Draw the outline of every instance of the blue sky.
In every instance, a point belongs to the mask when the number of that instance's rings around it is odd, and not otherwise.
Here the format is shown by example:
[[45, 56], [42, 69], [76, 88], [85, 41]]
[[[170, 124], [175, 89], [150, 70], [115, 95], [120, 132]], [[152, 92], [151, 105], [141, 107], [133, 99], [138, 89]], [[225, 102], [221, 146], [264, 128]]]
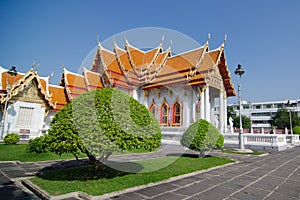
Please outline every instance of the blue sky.
[[[300, 1], [294, 0], [281, 1], [277, 0], [262, 0], [241, 1], [237, 0], [217, 1], [206, 1], [202, 0], [194, 1], [158, 1], [154, 0], [148, 1], [110, 1], [54, 0], [49, 1], [31, 0], [0, 0], [0, 65], [8, 69], [13, 65], [17, 66], [17, 70], [24, 72], [30, 69], [33, 59], [40, 63], [39, 76], [47, 76], [54, 72], [51, 83], [58, 84], [62, 71], [62, 64], [70, 71], [77, 72], [82, 62], [89, 53], [97, 44], [96, 36], [99, 35], [100, 41], [104, 41], [111, 36], [130, 29], [145, 27], [160, 27], [174, 30], [187, 35], [203, 45], [207, 39], [207, 34], [211, 33], [210, 49], [218, 48], [222, 42], [226, 33], [228, 37], [225, 46], [228, 67], [231, 72], [231, 78], [237, 90], [238, 78], [233, 72], [239, 63], [246, 71], [242, 78], [242, 96], [245, 100], [254, 102], [293, 99], [300, 99], [300, 86], [299, 82], [300, 68], [299, 56], [300, 50]], [[236, 102], [238, 97], [232, 97], [229, 102]]]

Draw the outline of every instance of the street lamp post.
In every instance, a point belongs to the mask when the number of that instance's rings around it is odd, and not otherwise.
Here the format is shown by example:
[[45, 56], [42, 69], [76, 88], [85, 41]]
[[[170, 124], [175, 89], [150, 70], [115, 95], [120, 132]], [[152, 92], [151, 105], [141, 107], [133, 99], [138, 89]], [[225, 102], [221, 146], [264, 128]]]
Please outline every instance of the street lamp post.
[[293, 130], [292, 123], [292, 119], [290, 106], [291, 106], [290, 100], [288, 100], [287, 104], [289, 108], [288, 107], [289, 111], [289, 117], [290, 125], [291, 135], [293, 135]]
[[[6, 96], [5, 103], [3, 111], [3, 113], [0, 125], [1, 131], [1, 135], [0, 139], [3, 139], [4, 131], [5, 128], [4, 127], [5, 122], [7, 113], [7, 109], [9, 96], [10, 90], [10, 85], [8, 85], [8, 77], [6, 77], [6, 94], [7, 92]], [[9, 69], [8, 73], [10, 76], [14, 76], [14, 78], [17, 74], [16, 67], [14, 66], [12, 66], [10, 70]]]
[[238, 68], [236, 69], [234, 73], [238, 75], [239, 75], [238, 93], [239, 107], [239, 118], [240, 122], [239, 133], [239, 149], [244, 149], [244, 139], [242, 135], [243, 131], [242, 124], [241, 105], [241, 77], [245, 72], [241, 66], [242, 65], [238, 64]]

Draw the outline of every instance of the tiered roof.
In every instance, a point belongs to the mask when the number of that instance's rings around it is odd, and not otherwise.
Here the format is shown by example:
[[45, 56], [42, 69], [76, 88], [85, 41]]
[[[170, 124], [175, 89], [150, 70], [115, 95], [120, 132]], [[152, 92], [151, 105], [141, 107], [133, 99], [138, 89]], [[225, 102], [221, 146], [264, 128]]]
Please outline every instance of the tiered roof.
[[114, 45], [113, 52], [102, 47], [99, 41], [93, 64], [90, 70], [84, 68], [82, 74], [75, 73], [71, 72], [64, 68], [59, 86], [49, 84], [49, 77], [38, 77], [37, 73], [32, 69], [26, 74], [18, 74], [14, 77], [9, 76], [7, 70], [0, 68], [1, 75], [0, 98], [2, 104], [5, 100], [7, 84], [11, 85], [15, 83], [11, 91], [11, 95], [18, 91], [28, 83], [28, 81], [34, 79], [42, 96], [52, 110], [58, 110], [81, 94], [89, 90], [100, 89], [107, 87], [115, 87], [131, 89], [141, 88], [145, 90], [167, 86], [173, 86], [171, 85], [186, 87], [194, 86], [205, 87], [208, 83], [209, 77], [217, 70], [220, 74], [227, 96], [235, 96], [235, 92], [228, 69], [224, 49], [224, 42], [218, 49], [210, 50], [208, 42], [204, 45], [198, 48], [176, 55], [171, 55], [171, 47], [164, 51], [161, 43], [155, 48], [145, 51], [139, 49], [131, 45], [126, 39], [124, 49], [120, 48], [114, 41]]
[[101, 46], [100, 41], [99, 43], [93, 66], [90, 70], [101, 73], [103, 77], [107, 77], [107, 80], [111, 86], [125, 88], [133, 89], [141, 86], [144, 90], [171, 85], [196, 86], [204, 87], [207, 83], [207, 79], [217, 67], [221, 75], [227, 96], [235, 96], [234, 88], [230, 78], [230, 74], [226, 62], [224, 48], [224, 42], [218, 49], [210, 51], [209, 48], [208, 42], [203, 46], [193, 50], [172, 56], [170, 48], [165, 51], [162, 48], [162, 43], [157, 47], [146, 52], [135, 47], [126, 40], [124, 49], [120, 48], [114, 41], [114, 46], [113, 51], [109, 51]]

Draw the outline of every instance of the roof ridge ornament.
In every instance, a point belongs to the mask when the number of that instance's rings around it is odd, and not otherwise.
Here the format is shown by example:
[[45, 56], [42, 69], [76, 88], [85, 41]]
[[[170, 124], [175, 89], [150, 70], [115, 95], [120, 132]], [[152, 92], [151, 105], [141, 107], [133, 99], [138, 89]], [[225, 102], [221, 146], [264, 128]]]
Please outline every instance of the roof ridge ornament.
[[129, 43], [126, 36], [126, 33], [124, 33], [125, 46], [129, 45]]
[[35, 72], [37, 75], [40, 65], [40, 63], [38, 62]]
[[171, 38], [170, 43], [168, 48], [171, 52], [171, 46], [172, 48], [173, 42]]
[[209, 32], [208, 34], [206, 45], [207, 43], [207, 46], [211, 38], [211, 34]]
[[102, 46], [99, 39], [99, 35], [97, 33], [96, 39], [98, 44], [98, 48], [100, 48], [101, 50]]
[[222, 46], [223, 48], [227, 40], [227, 34], [225, 34], [224, 39], [222, 43]]
[[32, 64], [31, 69], [33, 69], [35, 64], [35, 59], [34, 59]]

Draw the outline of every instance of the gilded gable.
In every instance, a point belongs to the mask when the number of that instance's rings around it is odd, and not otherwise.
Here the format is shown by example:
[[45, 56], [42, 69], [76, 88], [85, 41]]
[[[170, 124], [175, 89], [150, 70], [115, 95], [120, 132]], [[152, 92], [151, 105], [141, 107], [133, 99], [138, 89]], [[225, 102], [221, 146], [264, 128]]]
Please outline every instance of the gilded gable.
[[46, 104], [43, 96], [39, 91], [38, 87], [37, 86], [37, 82], [33, 79], [26, 87], [16, 95], [11, 98], [17, 100], [18, 100], [26, 102], [30, 102], [39, 103], [43, 104], [43, 107], [46, 107]]

